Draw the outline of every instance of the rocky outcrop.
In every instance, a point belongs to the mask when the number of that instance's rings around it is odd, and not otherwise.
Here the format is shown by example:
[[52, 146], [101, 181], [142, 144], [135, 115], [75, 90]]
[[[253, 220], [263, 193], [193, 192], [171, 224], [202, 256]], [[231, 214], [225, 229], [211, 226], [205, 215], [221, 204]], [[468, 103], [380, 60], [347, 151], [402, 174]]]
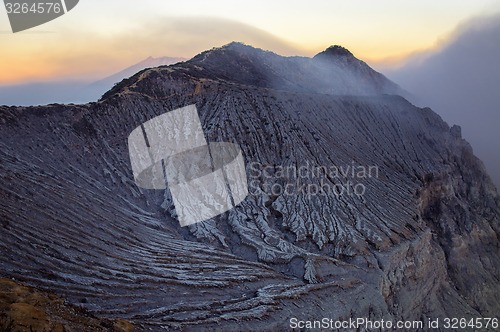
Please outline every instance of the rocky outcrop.
[[16, 332], [27, 331], [47, 332], [84, 331], [94, 332], [99, 331], [128, 332], [136, 331], [132, 324], [123, 320], [118, 320], [114, 321], [110, 320], [96, 318], [81, 308], [68, 304], [64, 300], [53, 294], [38, 291], [30, 287], [26, 287], [11, 280], [2, 278], [0, 281], [0, 330]]
[[455, 166], [448, 172], [427, 174], [424, 180], [424, 184], [419, 194], [421, 215], [433, 232], [436, 241], [442, 249], [449, 277], [455, 288], [473, 308], [484, 315], [494, 316], [498, 314], [497, 299], [500, 269], [500, 251], [498, 247], [499, 240], [498, 205], [496, 189], [486, 175], [483, 165], [472, 155], [472, 150], [468, 145], [456, 146], [456, 155], [450, 157], [449, 164]]
[[[143, 71], [117, 85], [97, 103], [74, 106], [53, 105], [27, 108], [0, 108], [1, 250], [0, 264], [3, 274], [56, 293], [100, 316], [126, 319], [154, 331], [168, 328], [283, 329], [291, 317], [306, 319], [363, 317], [391, 319], [422, 319], [451, 316], [470, 317], [499, 313], [498, 286], [500, 200], [495, 188], [457, 129], [448, 127], [433, 111], [412, 106], [402, 97], [386, 94], [391, 83], [370, 71], [376, 80], [352, 73], [368, 73], [344, 51], [335, 48], [324, 55], [332, 63], [327, 71], [318, 59], [286, 58], [239, 44], [208, 51], [185, 63]], [[240, 206], [214, 219], [180, 229], [169, 191], [144, 190], [134, 185], [126, 140], [131, 131], [151, 118], [189, 104], [196, 104], [207, 140], [230, 142], [240, 145], [246, 162], [250, 194]]]

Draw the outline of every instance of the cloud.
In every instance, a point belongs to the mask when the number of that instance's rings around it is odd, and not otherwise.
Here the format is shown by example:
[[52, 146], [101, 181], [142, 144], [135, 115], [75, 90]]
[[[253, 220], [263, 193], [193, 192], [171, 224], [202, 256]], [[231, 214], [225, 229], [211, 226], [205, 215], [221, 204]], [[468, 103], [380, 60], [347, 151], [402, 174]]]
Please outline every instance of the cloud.
[[98, 35], [78, 29], [66, 29], [58, 33], [29, 35], [22, 35], [16, 40], [18, 55], [10, 49], [6, 52], [14, 59], [10, 61], [0, 61], [0, 72], [16, 71], [24, 77], [24, 82], [0, 85], [0, 104], [19, 105], [45, 104], [54, 102], [65, 103], [75, 103], [93, 101], [105, 93], [88, 83], [101, 79], [149, 56], [163, 56], [167, 55], [182, 56], [188, 58], [215, 46], [221, 46], [235, 40], [287, 55], [294, 55], [300, 53], [298, 49], [286, 42], [266, 32], [246, 24], [223, 19], [200, 17], [192, 18], [167, 18], [136, 26], [131, 30]]
[[77, 28], [66, 28], [57, 33], [16, 35], [7, 37], [2, 42], [2, 53], [0, 57], [0, 84], [31, 81], [71, 79], [76, 80], [83, 79], [88, 81], [108, 75], [149, 56], [173, 56], [189, 58], [202, 51], [234, 41], [239, 41], [286, 55], [302, 54], [300, 49], [283, 40], [255, 27], [246, 24], [225, 19], [201, 17], [165, 17], [129, 27], [125, 30], [114, 30], [106, 31], [105, 27], [101, 33], [92, 32]]
[[413, 102], [420, 106], [430, 106], [448, 122], [462, 126], [463, 135], [473, 146], [475, 154], [483, 160], [488, 171], [499, 189], [500, 187], [500, 155], [497, 142], [500, 142], [500, 62], [500, 14], [488, 17], [476, 18], [460, 26], [448, 41], [436, 50], [416, 55], [411, 58], [400, 68], [385, 71], [386, 75], [415, 95]]

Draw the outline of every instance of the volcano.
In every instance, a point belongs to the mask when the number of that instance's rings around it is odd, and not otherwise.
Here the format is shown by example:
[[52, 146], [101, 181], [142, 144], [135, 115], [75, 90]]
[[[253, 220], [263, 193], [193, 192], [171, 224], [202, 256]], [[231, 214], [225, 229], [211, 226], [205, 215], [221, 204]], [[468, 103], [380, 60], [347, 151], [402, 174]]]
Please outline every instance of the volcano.
[[[280, 330], [290, 328], [290, 319], [308, 320], [360, 318], [423, 321], [447, 317], [491, 317], [499, 314], [500, 268], [500, 200], [494, 185], [457, 126], [449, 126], [429, 108], [416, 108], [403, 97], [404, 91], [342, 47], [334, 45], [313, 58], [280, 56], [238, 42], [204, 52], [185, 62], [144, 70], [112, 87], [98, 102], [81, 105], [52, 105], [33, 107], [0, 107], [0, 275], [55, 294], [97, 316], [131, 321], [139, 329], [158, 331], [170, 329], [217, 330]], [[181, 228], [169, 190], [142, 189], [134, 181], [127, 141], [130, 132], [152, 118], [187, 105], [196, 105], [206, 141], [231, 143], [240, 146], [248, 177], [248, 197], [231, 210], [205, 221]]]

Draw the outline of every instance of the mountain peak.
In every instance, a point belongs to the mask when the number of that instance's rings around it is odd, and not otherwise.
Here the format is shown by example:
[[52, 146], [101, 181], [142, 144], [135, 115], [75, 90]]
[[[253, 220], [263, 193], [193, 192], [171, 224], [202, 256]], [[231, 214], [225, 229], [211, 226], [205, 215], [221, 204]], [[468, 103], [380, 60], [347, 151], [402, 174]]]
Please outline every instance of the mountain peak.
[[232, 42], [223, 46], [206, 51], [196, 56], [181, 66], [197, 65], [196, 75], [201, 75], [200, 68], [205, 71], [205, 75], [213, 79], [220, 79], [242, 84], [283, 90], [309, 92], [328, 94], [370, 95], [377, 94], [400, 94], [399, 87], [358, 59], [347, 49], [338, 45], [331, 46], [311, 59], [306, 57], [284, 57], [270, 51], [266, 51], [240, 42]]
[[268, 51], [246, 44], [242, 42], [233, 41], [220, 47], [215, 47], [210, 50], [203, 52], [194, 58], [195, 59], [200, 57], [204, 58], [208, 56], [219, 56], [223, 54], [227, 51], [236, 53], [237, 54], [245, 54], [249, 55], [251, 54], [255, 55], [259, 54], [261, 55], [270, 53], [273, 54], [275, 53]]
[[[231, 42], [231, 43], [202, 52], [186, 62], [179, 63], [169, 68], [169, 73], [173, 70], [179, 70], [183, 73], [188, 73], [194, 77], [271, 89], [335, 95], [360, 95], [401, 94], [400, 88], [392, 82], [360, 60], [356, 58], [345, 48], [337, 45], [330, 47], [313, 58], [297, 56], [293, 57], [286, 57], [239, 42]], [[112, 89], [106, 96], [115, 93], [119, 89]], [[135, 83], [134, 89], [141, 88]]]
[[222, 46], [221, 49], [236, 49], [249, 48], [253, 48], [253, 47], [246, 44], [242, 42], [234, 41], [231, 42], [227, 44]]
[[350, 57], [354, 58], [354, 55], [346, 48], [342, 46], [338, 45], [332, 45], [325, 50], [317, 54], [314, 58], [319, 57], [327, 57], [325, 56], [332, 57]]

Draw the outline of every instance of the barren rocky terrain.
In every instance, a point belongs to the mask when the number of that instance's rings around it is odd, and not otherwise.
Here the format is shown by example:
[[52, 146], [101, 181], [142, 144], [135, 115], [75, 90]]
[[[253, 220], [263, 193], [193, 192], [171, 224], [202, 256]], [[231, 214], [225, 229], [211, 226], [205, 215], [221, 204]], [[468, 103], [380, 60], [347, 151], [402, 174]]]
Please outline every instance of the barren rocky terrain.
[[[236, 43], [205, 52], [186, 62], [142, 71], [118, 84], [98, 102], [82, 105], [52, 105], [33, 107], [0, 107], [0, 274], [57, 295], [99, 317], [128, 320], [141, 329], [158, 331], [166, 329], [263, 330], [287, 329], [291, 317], [307, 319], [362, 317], [415, 320], [442, 317], [490, 317], [500, 314], [500, 247], [500, 200], [496, 189], [457, 126], [449, 127], [432, 109], [415, 107], [399, 95], [404, 92], [342, 47], [333, 47], [313, 58], [284, 57]], [[195, 103], [208, 141], [232, 142], [241, 146], [247, 167], [250, 195], [236, 208], [209, 221], [180, 228], [169, 191], [144, 190], [134, 184], [126, 139], [133, 129], [157, 115]], [[356, 185], [365, 191], [321, 193], [301, 190], [312, 186], [344, 189]], [[324, 170], [304, 176], [276, 174], [281, 169]], [[291, 184], [292, 194], [270, 190]], [[333, 174], [325, 170], [349, 168], [358, 171]], [[378, 171], [370, 176], [357, 172], [370, 167]]]

